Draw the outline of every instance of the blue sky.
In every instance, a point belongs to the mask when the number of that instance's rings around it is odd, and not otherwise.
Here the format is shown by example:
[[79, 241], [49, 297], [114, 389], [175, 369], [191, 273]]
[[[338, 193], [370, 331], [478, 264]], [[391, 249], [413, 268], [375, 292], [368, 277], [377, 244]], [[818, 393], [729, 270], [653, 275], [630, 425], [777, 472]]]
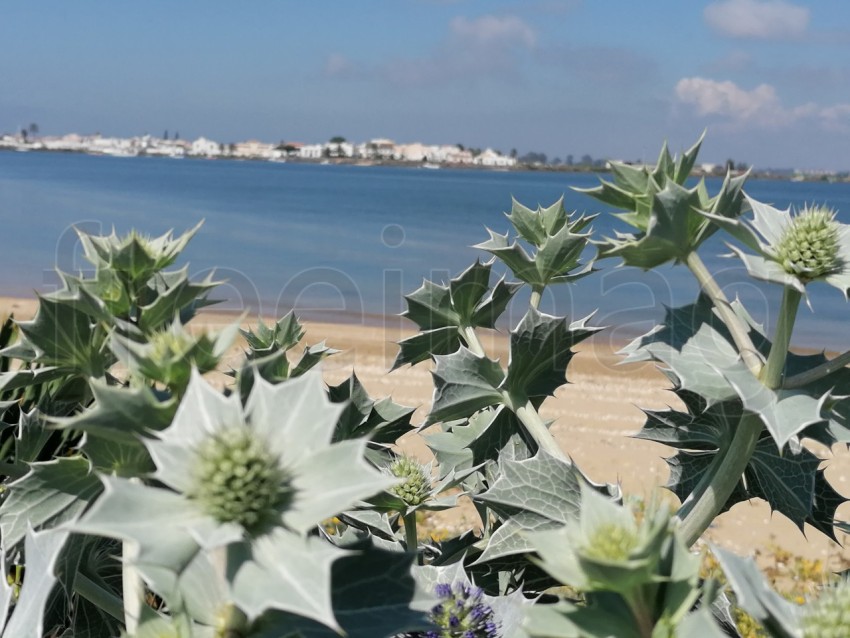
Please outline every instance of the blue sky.
[[398, 141], [444, 142], [565, 155], [642, 159], [653, 158], [665, 138], [675, 150], [686, 147], [708, 128], [703, 159], [722, 162], [728, 157], [762, 166], [850, 169], [850, 4], [845, 0], [720, 0], [713, 2], [594, 0], [254, 0], [248, 4], [218, 0], [119, 2], [112, 0], [4, 0], [0, 6], [0, 133], [36, 121], [44, 135], [71, 132], [128, 135], [179, 131], [184, 139], [205, 135], [225, 143], [245, 139], [323, 141], [338, 134], [357, 141], [385, 135]]

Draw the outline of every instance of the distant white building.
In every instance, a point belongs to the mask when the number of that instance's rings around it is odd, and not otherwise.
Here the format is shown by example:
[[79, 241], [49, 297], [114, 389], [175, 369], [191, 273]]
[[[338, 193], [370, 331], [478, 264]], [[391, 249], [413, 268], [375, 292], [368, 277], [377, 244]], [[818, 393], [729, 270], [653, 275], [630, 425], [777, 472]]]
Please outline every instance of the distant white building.
[[299, 150], [299, 157], [303, 159], [320, 159], [323, 155], [323, 145], [319, 144], [304, 144]]
[[474, 160], [474, 156], [470, 150], [466, 149], [462, 149], [459, 147], [455, 147], [456, 151], [447, 155], [447, 162], [459, 164], [472, 164]]
[[368, 144], [374, 151], [374, 157], [381, 159], [391, 159], [393, 158], [396, 145], [393, 140], [385, 138], [375, 138], [370, 140]]
[[176, 140], [164, 140], [152, 138], [147, 141], [147, 146], [143, 147], [145, 155], [169, 157], [185, 157], [187, 149], [183, 144]]
[[188, 155], [204, 157], [217, 157], [221, 155], [221, 145], [213, 140], [201, 137], [191, 143]]
[[133, 139], [122, 138], [102, 137], [97, 135], [88, 139], [86, 145], [86, 150], [91, 153], [118, 156], [125, 156], [136, 155], [138, 151]]
[[395, 145], [393, 153], [393, 158], [400, 161], [417, 162], [427, 161], [428, 157], [428, 148], [419, 142], [409, 144]]
[[488, 167], [512, 167], [516, 165], [516, 159], [511, 157], [502, 155], [492, 149], [488, 148], [474, 158], [473, 162], [474, 164]]
[[68, 134], [61, 137], [42, 137], [41, 142], [44, 149], [54, 151], [82, 151], [86, 150], [86, 140], [82, 136], [75, 134]]
[[250, 140], [245, 142], [236, 143], [231, 154], [232, 157], [241, 158], [264, 159], [268, 159], [272, 158], [275, 149], [275, 145], [268, 143], [261, 142], [257, 140]]
[[327, 150], [327, 156], [332, 157], [341, 157], [350, 158], [354, 157], [355, 151], [354, 145], [348, 142], [343, 142], [339, 143], [333, 142], [329, 142], [323, 146], [323, 152]]

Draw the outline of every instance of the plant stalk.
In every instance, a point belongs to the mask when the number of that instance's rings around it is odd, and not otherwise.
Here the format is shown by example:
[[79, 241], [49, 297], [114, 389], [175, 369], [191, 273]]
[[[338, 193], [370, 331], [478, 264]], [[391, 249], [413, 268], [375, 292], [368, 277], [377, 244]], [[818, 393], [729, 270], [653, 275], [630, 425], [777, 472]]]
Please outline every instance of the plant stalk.
[[414, 511], [403, 515], [403, 521], [407, 550], [416, 554], [417, 560], [417, 564], [422, 565], [422, 558], [418, 546], [417, 524], [416, 519], [416, 512]]
[[526, 400], [523, 404], [513, 410], [517, 417], [537, 444], [539, 448], [544, 450], [552, 456], [566, 462], [570, 462], [568, 456], [563, 452], [530, 400]]
[[135, 542], [125, 541], [122, 544], [122, 577], [123, 599], [123, 614], [126, 631], [130, 635], [135, 634], [141, 617], [141, 611], [144, 598], [144, 587], [134, 563], [138, 557], [138, 547]]
[[83, 572], [78, 571], [74, 577], [74, 589], [77, 594], [83, 598], [94, 604], [99, 608], [121, 622], [125, 621], [124, 605], [123, 601], [112, 593], [104, 589], [86, 576]]
[[762, 372], [762, 381], [768, 388], [775, 389], [781, 385], [786, 360], [797, 312], [802, 294], [795, 289], [785, 286], [773, 341], [767, 362]]
[[533, 288], [531, 293], [530, 302], [530, 306], [538, 310], [541, 299], [542, 291], [543, 289]]
[[749, 331], [743, 320], [734, 312], [729, 301], [701, 259], [696, 251], [691, 251], [686, 258], [685, 262], [699, 283], [702, 291], [711, 299], [721, 318], [729, 330], [743, 361], [753, 375], [758, 376], [762, 368], [762, 362], [758, 352], [749, 336]]
[[786, 389], [795, 389], [803, 387], [812, 382], [820, 379], [841, 369], [850, 364], [850, 349], [825, 362], [809, 370], [787, 378], [781, 386]]
[[645, 592], [638, 591], [630, 595], [624, 594], [623, 596], [636, 622], [637, 628], [642, 638], [652, 638], [655, 626], [655, 623], [651, 611], [652, 606]]
[[681, 520], [679, 530], [686, 545], [691, 546], [699, 539], [725, 505], [741, 477], [754, 451], [763, 427], [760, 417], [755, 414], [748, 414], [741, 418], [726, 452], [717, 458], [691, 493], [686, 499], [677, 513], [677, 517]]
[[[752, 456], [764, 426], [758, 414], [749, 413], [742, 417], [726, 452], [712, 466], [685, 501], [677, 514], [681, 521], [680, 530], [686, 543], [690, 545], [696, 542], [723, 508], [738, 483]], [[792, 288], [786, 287], [784, 291], [772, 347], [761, 380], [767, 388], [775, 389], [781, 385], [782, 376], [801, 294]]]
[[473, 327], [469, 326], [463, 326], [459, 329], [462, 337], [466, 343], [468, 349], [478, 356], [482, 357], [487, 356], [480, 341]]

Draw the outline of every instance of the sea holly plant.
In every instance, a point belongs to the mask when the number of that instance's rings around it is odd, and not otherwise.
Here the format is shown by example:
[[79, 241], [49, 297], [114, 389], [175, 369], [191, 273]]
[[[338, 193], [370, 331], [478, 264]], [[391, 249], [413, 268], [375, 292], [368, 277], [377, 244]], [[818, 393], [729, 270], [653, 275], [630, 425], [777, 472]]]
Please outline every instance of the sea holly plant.
[[509, 234], [501, 235], [489, 229], [490, 239], [476, 246], [494, 255], [511, 269], [515, 277], [532, 288], [531, 305], [536, 308], [539, 304], [541, 294], [546, 287], [553, 284], [574, 282], [592, 272], [592, 260], [582, 264], [581, 257], [590, 236], [589, 232], [583, 232], [593, 220], [595, 216], [568, 214], [561, 199], [546, 208], [539, 206], [535, 212], [513, 199], [511, 212], [507, 216], [518, 236], [532, 247], [531, 255], [515, 240], [509, 244]]
[[690, 553], [680, 537], [666, 507], [653, 506], [638, 520], [635, 512], [583, 486], [580, 515], [559, 529], [532, 534], [531, 541], [540, 557], [541, 566], [561, 583], [584, 593], [583, 605], [565, 600], [553, 609], [541, 607], [529, 611], [530, 634], [534, 636], [572, 635], [613, 635], [622, 637], [689, 635], [687, 627], [696, 628], [701, 636], [723, 636], [720, 626], [707, 611], [716, 595], [716, 583], [700, 579], [700, 556]]
[[[216, 561], [222, 553], [222, 584], [244, 625], [257, 620], [267, 608], [290, 612], [336, 627], [329, 595], [332, 562], [345, 552], [306, 535], [323, 520], [393, 483], [365, 461], [363, 439], [330, 443], [341, 406], [330, 403], [318, 377], [314, 373], [275, 387], [259, 379], [244, 406], [236, 394], [225, 397], [196, 374], [172, 424], [155, 438], [144, 441], [157, 467], [152, 477], [164, 487], [143, 486], [130, 479], [104, 476], [105, 494], [71, 529], [130, 541], [135, 548], [134, 562], [142, 578], [157, 585], [156, 591], [176, 609], [190, 594], [185, 580], [195, 561]], [[330, 467], [344, 467], [346, 472], [328, 473]], [[228, 557], [237, 556], [238, 566]]]
[[403, 315], [418, 325], [420, 333], [399, 342], [399, 352], [393, 368], [424, 361], [435, 355], [454, 353], [461, 344], [482, 354], [474, 329], [479, 327], [495, 329], [495, 323], [504, 311], [520, 285], [506, 283], [503, 277], [490, 289], [492, 261], [484, 264], [477, 261], [446, 286], [425, 280], [421, 287], [406, 297], [408, 308]]
[[[325, 386], [320, 363], [337, 351], [323, 343], [305, 343], [305, 328], [294, 314], [246, 326], [242, 317], [213, 335], [192, 322], [218, 283], [210, 276], [197, 282], [176, 262], [198, 227], [182, 235], [79, 235], [91, 271], [60, 274], [61, 289], [41, 296], [36, 316], [0, 325], [0, 563], [9, 578], [0, 584], [0, 637], [123, 636], [130, 638], [529, 638], [676, 637], [737, 635], [731, 605], [751, 615], [770, 636], [819, 637], [847, 623], [847, 584], [837, 583], [803, 604], [785, 601], [766, 586], [753, 563], [713, 547], [724, 574], [716, 581], [701, 577], [701, 537], [717, 516], [743, 500], [761, 499], [801, 528], [806, 524], [831, 537], [849, 525], [835, 518], [844, 497], [833, 488], [807, 439], [828, 447], [850, 443], [850, 356], [800, 355], [790, 350], [796, 314], [809, 286], [827, 282], [846, 296], [850, 282], [850, 234], [826, 203], [793, 212], [756, 201], [744, 192], [747, 175], [729, 175], [719, 184], [691, 178], [702, 140], [677, 158], [664, 147], [655, 166], [610, 165], [611, 177], [587, 193], [609, 207], [631, 231], [595, 239], [590, 225], [597, 215], [567, 211], [563, 200], [533, 208], [512, 200], [507, 234], [493, 233], [476, 247], [488, 255], [447, 282], [427, 282], [407, 296], [406, 316], [417, 330], [401, 341], [393, 370], [417, 364], [431, 369], [434, 394], [422, 417], [388, 397], [371, 398], [355, 372], [337, 385]], [[582, 473], [545, 418], [547, 400], [569, 381], [576, 346], [601, 330], [590, 317], [553, 316], [539, 309], [544, 291], [591, 275], [608, 257], [645, 270], [671, 264], [689, 269], [700, 287], [694, 303], [666, 310], [660, 324], [622, 349], [624, 363], [654, 361], [667, 376], [677, 400], [670, 410], [649, 410], [638, 437], [672, 449], [668, 487], [677, 503], [640, 508], [617, 485], [598, 484]], [[728, 299], [701, 257], [718, 233], [753, 278], [782, 290], [782, 302], [768, 331], [739, 302]], [[464, 528], [425, 540], [418, 520], [422, 512], [448, 510], [470, 500], [478, 519]], [[483, 346], [481, 330], [503, 335], [509, 358], [503, 362]], [[420, 432], [433, 458], [404, 451], [399, 439]], [[531, 297], [514, 326], [505, 319], [527, 285]]]

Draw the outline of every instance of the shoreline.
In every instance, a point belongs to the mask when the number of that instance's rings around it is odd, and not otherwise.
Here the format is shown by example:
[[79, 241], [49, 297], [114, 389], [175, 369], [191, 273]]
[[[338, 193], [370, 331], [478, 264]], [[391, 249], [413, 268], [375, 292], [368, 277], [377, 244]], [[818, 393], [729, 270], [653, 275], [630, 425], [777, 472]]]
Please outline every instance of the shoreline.
[[[532, 164], [523, 163], [512, 166], [490, 166], [460, 163], [443, 163], [435, 165], [426, 161], [410, 161], [386, 159], [370, 159], [339, 157], [319, 159], [308, 159], [296, 157], [289, 157], [282, 160], [273, 160], [260, 157], [220, 157], [193, 155], [173, 157], [165, 155], [140, 153], [132, 156], [124, 156], [73, 150], [58, 150], [39, 148], [28, 148], [24, 149], [2, 146], [0, 152], [41, 153], [63, 155], [77, 155], [123, 159], [143, 158], [193, 160], [223, 162], [227, 161], [245, 163], [343, 166], [421, 169], [497, 172], [515, 172], [524, 173], [533, 172], [583, 174], [610, 174], [610, 169], [604, 166]], [[850, 174], [846, 171], [803, 173], [780, 173], [766, 169], [753, 169], [750, 174], [750, 179], [796, 182], [819, 182], [850, 183]], [[716, 171], [709, 173], [695, 170], [690, 177], [695, 178], [725, 178], [725, 173]], [[733, 177], [741, 175], [742, 171], [735, 170], [730, 173]]]

